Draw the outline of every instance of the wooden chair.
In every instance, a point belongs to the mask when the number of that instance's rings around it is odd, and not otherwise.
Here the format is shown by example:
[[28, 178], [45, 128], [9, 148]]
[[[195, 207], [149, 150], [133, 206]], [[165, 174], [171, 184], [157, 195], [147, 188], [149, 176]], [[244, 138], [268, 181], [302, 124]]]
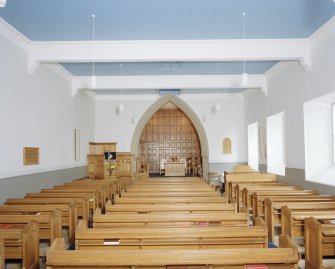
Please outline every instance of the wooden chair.
[[165, 159], [161, 159], [160, 162], [160, 175], [163, 173], [165, 173], [165, 163], [168, 161]]

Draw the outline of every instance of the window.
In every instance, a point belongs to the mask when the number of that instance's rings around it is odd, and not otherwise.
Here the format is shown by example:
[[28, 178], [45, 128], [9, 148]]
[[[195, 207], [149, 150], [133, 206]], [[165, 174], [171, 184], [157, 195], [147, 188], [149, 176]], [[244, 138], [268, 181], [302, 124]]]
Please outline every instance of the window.
[[335, 92], [320, 97], [305, 103], [304, 104], [304, 128], [305, 150], [305, 164], [306, 180], [335, 186], [334, 177], [335, 179], [335, 164], [334, 166], [335, 158]]
[[268, 172], [280, 175], [285, 175], [285, 116], [284, 111], [280, 113], [267, 118], [267, 168]]
[[255, 122], [255, 123], [248, 125], [248, 164], [252, 169], [257, 170], [259, 169], [259, 148], [258, 129], [258, 122]]

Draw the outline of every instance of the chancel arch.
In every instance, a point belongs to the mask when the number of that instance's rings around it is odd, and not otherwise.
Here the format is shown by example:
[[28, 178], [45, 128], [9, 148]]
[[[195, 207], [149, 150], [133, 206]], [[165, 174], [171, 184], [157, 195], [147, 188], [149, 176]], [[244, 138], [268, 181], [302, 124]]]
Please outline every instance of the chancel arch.
[[[184, 150], [184, 156], [182, 152], [182, 144], [180, 149], [181, 153], [176, 153], [176, 144], [174, 144], [174, 149], [173, 153], [166, 148], [162, 146], [161, 150], [166, 150], [162, 156], [166, 156], [173, 157], [177, 155], [181, 157], [193, 157], [198, 153], [197, 147], [199, 147], [202, 165], [202, 174], [204, 178], [208, 178], [208, 143], [206, 134], [202, 124], [198, 117], [188, 104], [187, 104], [179, 97], [171, 95], [167, 95], [160, 98], [148, 108], [138, 122], [132, 138], [131, 148], [131, 152], [136, 157], [140, 157], [140, 151], [141, 135], [143, 131], [146, 131], [147, 124], [152, 121], [152, 117], [161, 109], [169, 109], [173, 110], [173, 108], [181, 112], [179, 114], [187, 117], [195, 131], [197, 138], [193, 140], [192, 134], [192, 130], [188, 130], [188, 137], [190, 138], [191, 133], [191, 141], [194, 141], [195, 143], [190, 142], [192, 148], [188, 151], [186, 146]], [[157, 167], [157, 163], [159, 163], [159, 144], [158, 146], [155, 159], [156, 164], [154, 168], [149, 170], [154, 171]], [[170, 143], [177, 143], [178, 141], [170, 141]], [[164, 112], [160, 114], [164, 117]], [[180, 138], [182, 138], [183, 134], [182, 132]]]

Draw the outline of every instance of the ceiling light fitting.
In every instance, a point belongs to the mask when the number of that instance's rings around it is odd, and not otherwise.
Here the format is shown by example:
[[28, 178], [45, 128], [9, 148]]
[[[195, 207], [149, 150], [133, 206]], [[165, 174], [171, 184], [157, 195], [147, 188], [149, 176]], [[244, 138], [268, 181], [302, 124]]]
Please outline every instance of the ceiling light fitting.
[[[92, 69], [91, 84], [91, 88], [94, 89], [96, 88], [97, 80], [96, 82], [95, 69], [95, 61], [93, 57], [92, 65]], [[95, 36], [95, 14], [90, 15], [92, 16], [92, 46], [94, 46]]]
[[[121, 100], [122, 98], [123, 89], [122, 86], [123, 70], [123, 66], [121, 63], [120, 65], [120, 80], [121, 96]], [[123, 103], [120, 103], [119, 106], [119, 110], [121, 113], [122, 111], [123, 113], [124, 107]]]
[[[242, 80], [242, 84], [243, 86], [247, 86], [248, 82], [248, 73], [246, 71], [246, 61], [244, 57], [243, 63], [243, 67]], [[244, 11], [242, 14], [243, 36], [244, 53], [245, 51], [245, 41], [246, 37], [245, 24], [245, 17], [246, 13]]]
[[[218, 85], [216, 89], [217, 96], [217, 100], [218, 100], [215, 106], [215, 111], [219, 111], [221, 107], [221, 105], [219, 101], [218, 90]], [[219, 63], [216, 63], [216, 77], [218, 80], [218, 73]]]

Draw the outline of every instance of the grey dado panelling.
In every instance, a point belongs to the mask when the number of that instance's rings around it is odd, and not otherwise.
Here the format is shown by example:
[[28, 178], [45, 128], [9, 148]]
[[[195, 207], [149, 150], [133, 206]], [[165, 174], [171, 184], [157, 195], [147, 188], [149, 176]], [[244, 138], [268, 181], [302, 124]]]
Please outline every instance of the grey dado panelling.
[[233, 170], [234, 166], [239, 165], [246, 165], [246, 163], [244, 162], [232, 162], [230, 163], [209, 163], [209, 172], [214, 172], [223, 173], [225, 171], [229, 171]]
[[[278, 180], [281, 182], [287, 183], [291, 185], [302, 187], [304, 189], [316, 190], [321, 194], [327, 194], [331, 195], [335, 194], [335, 187], [327, 185], [317, 183], [305, 180], [305, 169], [287, 168], [285, 170], [285, 176], [278, 176]], [[266, 169], [266, 165], [259, 165], [260, 172], [261, 171], [266, 172], [267, 168]]]
[[24, 196], [27, 192], [38, 192], [44, 188], [52, 188], [53, 186], [62, 184], [78, 178], [85, 177], [87, 174], [87, 166], [83, 166], [79, 167], [71, 168], [66, 169], [51, 171], [40, 173], [24, 175], [15, 177], [5, 178], [0, 179], [0, 203], [2, 204], [8, 198], [20, 198]]

